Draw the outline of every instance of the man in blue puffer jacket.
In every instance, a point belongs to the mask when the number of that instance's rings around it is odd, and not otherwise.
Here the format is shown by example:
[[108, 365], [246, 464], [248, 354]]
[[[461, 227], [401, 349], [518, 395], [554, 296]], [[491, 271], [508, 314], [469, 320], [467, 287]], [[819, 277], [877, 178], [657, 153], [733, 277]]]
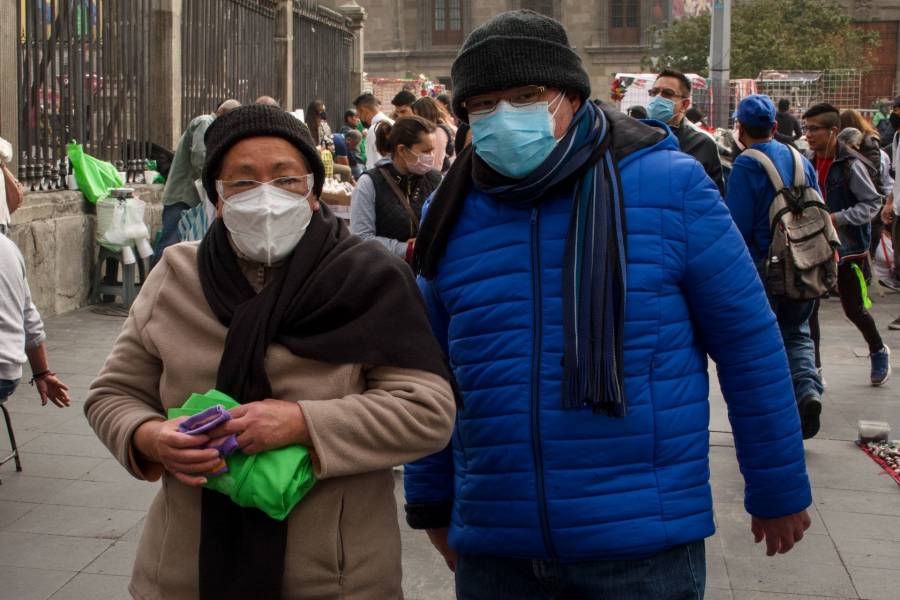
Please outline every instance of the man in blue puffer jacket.
[[745, 504], [758, 542], [765, 538], [769, 555], [790, 550], [809, 525], [810, 488], [805, 468], [799, 420], [782, 339], [747, 249], [715, 187], [698, 162], [681, 152], [671, 132], [661, 122], [642, 123], [588, 101], [590, 83], [560, 24], [528, 10], [497, 15], [470, 34], [452, 68], [455, 113], [472, 127], [474, 149], [464, 150], [431, 200], [417, 240], [414, 260], [432, 324], [453, 368], [461, 403], [451, 446], [405, 467], [406, 517], [412, 527], [425, 529], [454, 572], [460, 599], [636, 598], [657, 600], [702, 598], [705, 581], [704, 539], [714, 532], [709, 474], [707, 354], [717, 362], [746, 484]]

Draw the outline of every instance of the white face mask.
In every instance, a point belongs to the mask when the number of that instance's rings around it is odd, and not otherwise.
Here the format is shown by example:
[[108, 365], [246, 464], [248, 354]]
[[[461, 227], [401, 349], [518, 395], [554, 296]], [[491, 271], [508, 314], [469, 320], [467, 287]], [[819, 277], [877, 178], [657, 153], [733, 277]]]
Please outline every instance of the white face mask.
[[311, 220], [313, 212], [306, 196], [288, 192], [270, 184], [262, 184], [250, 190], [235, 195], [223, 200], [223, 219], [237, 249], [248, 259], [268, 265], [278, 262], [290, 255], [304, 235]]

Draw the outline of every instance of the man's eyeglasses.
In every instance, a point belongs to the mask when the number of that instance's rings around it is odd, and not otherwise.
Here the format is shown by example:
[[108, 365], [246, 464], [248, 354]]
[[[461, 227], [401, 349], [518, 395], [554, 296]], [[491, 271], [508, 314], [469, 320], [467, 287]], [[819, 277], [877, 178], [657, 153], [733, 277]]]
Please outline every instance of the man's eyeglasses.
[[216, 182], [217, 190], [222, 197], [225, 198], [247, 191], [254, 189], [259, 186], [265, 184], [271, 185], [288, 192], [304, 196], [308, 195], [314, 183], [314, 175], [312, 174], [297, 176], [287, 176], [281, 177], [265, 182], [247, 179], [233, 180], [219, 180]]
[[547, 88], [543, 86], [523, 86], [525, 87], [515, 89], [503, 97], [498, 98], [492, 97], [477, 97], [468, 99], [462, 102], [462, 106], [467, 110], [469, 114], [479, 116], [489, 114], [496, 110], [500, 101], [507, 101], [511, 106], [519, 108], [530, 106], [540, 101], [546, 91]]
[[648, 92], [649, 96], [654, 97], [661, 94], [663, 98], [670, 100], [674, 98], [683, 98], [685, 97], [674, 90], [669, 88], [664, 88], [652, 87]]
[[827, 130], [831, 128], [826, 126], [812, 125], [804, 125], [800, 128], [803, 133], [811, 133], [815, 134], [818, 130]]

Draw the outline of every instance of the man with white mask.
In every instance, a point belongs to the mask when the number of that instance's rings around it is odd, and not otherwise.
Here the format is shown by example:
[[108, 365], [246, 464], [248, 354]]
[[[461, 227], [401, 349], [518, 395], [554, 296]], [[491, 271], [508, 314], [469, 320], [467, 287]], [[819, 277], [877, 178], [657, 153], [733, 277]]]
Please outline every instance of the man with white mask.
[[[440, 449], [450, 437], [455, 407], [443, 354], [430, 329], [411, 271], [378, 243], [359, 240], [317, 199], [324, 182], [324, 168], [305, 125], [275, 106], [251, 105], [231, 112], [215, 120], [207, 132], [203, 185], [220, 214], [202, 242], [182, 243], [169, 248], [144, 285], [84, 408], [91, 425], [125, 468], [136, 478], [165, 481], [149, 513], [137, 554], [130, 589], [135, 597], [180, 600], [290, 600], [346, 597], [401, 598], [400, 540], [391, 468]], [[308, 447], [317, 482], [281, 521], [208, 487], [197, 489], [219, 475], [220, 453], [206, 445], [235, 435], [243, 459], [297, 445]], [[165, 420], [166, 410], [182, 406], [190, 395], [214, 389], [240, 403], [228, 412], [229, 421], [196, 437], [178, 431], [179, 419]], [[257, 495], [271, 493], [262, 485]]]
[[696, 129], [684, 118], [691, 105], [691, 81], [682, 73], [674, 70], [666, 69], [660, 72], [653, 86], [649, 91], [651, 98], [647, 106], [648, 118], [660, 121], [668, 125], [677, 139], [681, 150], [692, 156], [702, 164], [707, 174], [714, 182], [724, 197], [725, 187], [721, 162], [719, 158], [718, 147], [713, 138]]
[[454, 113], [473, 128], [472, 148], [463, 151], [424, 210], [413, 259], [435, 333], [447, 352], [462, 399], [451, 445], [405, 467], [406, 517], [411, 527], [424, 529], [455, 573], [458, 599], [473, 600], [600, 598], [682, 600], [702, 598], [705, 580], [704, 539], [714, 532], [708, 460], [709, 445], [708, 354], [717, 362], [746, 486], [745, 503], [753, 533], [770, 554], [789, 552], [809, 525], [810, 488], [804, 464], [800, 424], [783, 343], [756, 270], [717, 188], [696, 161], [680, 152], [675, 137], [659, 124], [639, 122], [608, 106], [590, 103], [590, 81], [561, 24], [529, 10], [497, 15], [470, 34], [452, 68]]

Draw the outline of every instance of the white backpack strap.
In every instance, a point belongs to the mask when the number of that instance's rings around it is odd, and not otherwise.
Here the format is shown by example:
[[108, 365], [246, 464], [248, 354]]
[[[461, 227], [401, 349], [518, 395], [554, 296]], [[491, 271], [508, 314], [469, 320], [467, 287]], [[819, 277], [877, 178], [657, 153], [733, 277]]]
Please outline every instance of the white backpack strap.
[[745, 150], [742, 154], [742, 156], [748, 156], [754, 159], [763, 167], [770, 179], [776, 193], [785, 187], [787, 187], [783, 181], [781, 176], [772, 162], [765, 154], [758, 150], [752, 148]]
[[794, 187], [799, 188], [806, 186], [806, 181], [804, 165], [800, 152], [792, 146], [787, 146], [793, 156], [794, 166]]

